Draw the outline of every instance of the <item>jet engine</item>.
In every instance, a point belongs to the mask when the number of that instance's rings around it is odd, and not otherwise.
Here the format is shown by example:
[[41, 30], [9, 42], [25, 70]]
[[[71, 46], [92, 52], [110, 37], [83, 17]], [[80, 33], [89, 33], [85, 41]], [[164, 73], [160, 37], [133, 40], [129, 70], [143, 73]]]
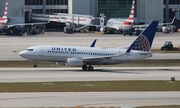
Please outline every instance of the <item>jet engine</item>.
[[83, 60], [75, 58], [67, 58], [66, 62], [66, 66], [75, 67], [83, 66]]

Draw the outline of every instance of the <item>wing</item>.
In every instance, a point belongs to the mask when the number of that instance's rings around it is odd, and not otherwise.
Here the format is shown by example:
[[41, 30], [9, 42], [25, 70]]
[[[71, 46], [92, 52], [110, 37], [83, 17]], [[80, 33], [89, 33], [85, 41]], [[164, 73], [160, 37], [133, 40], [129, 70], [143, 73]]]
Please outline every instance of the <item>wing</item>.
[[[144, 24], [146, 25], [133, 25], [133, 28], [144, 28], [148, 26], [148, 24]], [[173, 22], [167, 23], [159, 23], [158, 26], [163, 25], [170, 25], [174, 23], [175, 17], [174, 17], [172, 21]]]
[[107, 59], [105, 60], [110, 59], [114, 57], [118, 57], [123, 56], [129, 54], [132, 48], [132, 44], [127, 50], [125, 53], [117, 54], [118, 55], [106, 56], [90, 57], [85, 57], [81, 58], [84, 62], [97, 61], [101, 61]]
[[42, 22], [34, 23], [29, 23], [19, 24], [15, 24], [7, 25], [7, 27], [18, 26], [31, 25], [35, 25], [44, 24], [48, 24], [50, 21], [46, 22]]

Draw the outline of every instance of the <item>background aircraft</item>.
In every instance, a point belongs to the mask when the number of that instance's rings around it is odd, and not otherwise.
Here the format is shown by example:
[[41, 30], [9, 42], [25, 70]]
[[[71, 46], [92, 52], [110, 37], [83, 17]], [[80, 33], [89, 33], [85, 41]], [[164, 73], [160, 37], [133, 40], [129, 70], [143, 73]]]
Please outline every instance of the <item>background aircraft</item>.
[[7, 17], [8, 13], [8, 0], [6, 0], [5, 6], [4, 13], [3, 17], [0, 17], [0, 30], [4, 29], [4, 28], [8, 27], [8, 28], [13, 26], [17, 26], [30, 25], [41, 24], [45, 24], [49, 23], [49, 21], [47, 22], [31, 23], [17, 24], [10, 24], [12, 25], [8, 24], [8, 20], [9, 21]]
[[[115, 33], [119, 33], [123, 31], [124, 35], [125, 34], [125, 30], [131, 30], [133, 26], [134, 18], [134, 12], [135, 0], [133, 0], [130, 14], [128, 18], [127, 19], [117, 18], [110, 18], [107, 22], [105, 26], [101, 28], [104, 32], [108, 32], [107, 31]], [[132, 35], [132, 30], [131, 33]]]
[[105, 48], [89, 47], [73, 46], [69, 46], [49, 45], [42, 45], [34, 46], [30, 47], [25, 50], [20, 52], [19, 55], [24, 58], [27, 59], [32, 62], [35, 62], [34, 67], [37, 67], [36, 62], [37, 61], [44, 61], [59, 62], [63, 63], [67, 66], [80, 67], [84, 70], [88, 70], [92, 71], [94, 69], [92, 65], [103, 65], [116, 64], [139, 60], [153, 56], [152, 55], [151, 48], [155, 34], [158, 25], [158, 21], [152, 21], [149, 25], [135, 40], [129, 47], [128, 49], [114, 48]]

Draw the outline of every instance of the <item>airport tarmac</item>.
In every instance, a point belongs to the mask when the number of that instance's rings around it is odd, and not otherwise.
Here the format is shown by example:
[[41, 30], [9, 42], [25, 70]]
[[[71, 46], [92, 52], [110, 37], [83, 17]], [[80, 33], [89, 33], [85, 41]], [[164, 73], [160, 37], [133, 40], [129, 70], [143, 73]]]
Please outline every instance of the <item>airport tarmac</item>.
[[[117, 106], [123, 108], [130, 108], [135, 106], [158, 105], [180, 105], [180, 92], [165, 92], [160, 92], [58, 92], [54, 93], [50, 92], [42, 93], [41, 92], [35, 93], [0, 93], [0, 107], [63, 107], [68, 106], [72, 107], [77, 106]], [[0, 82], [40, 82], [63, 81], [91, 81], [114, 80], [171, 80], [171, 77], [175, 77], [177, 81], [180, 80], [180, 68], [178, 67], [118, 67], [95, 67], [95, 71], [90, 72], [88, 71], [82, 71], [81, 68], [72, 68], [69, 67], [65, 68], [0, 68]], [[120, 47], [132, 43], [137, 36], [125, 36], [114, 34], [107, 34], [103, 35], [90, 33], [83, 33], [65, 34], [61, 32], [46, 32], [45, 35], [41, 35], [29, 36], [26, 35], [22, 36], [0, 36], [0, 60], [24, 60], [17, 54], [22, 50], [23, 50], [30, 46], [48, 44], [60, 45], [83, 46], [89, 46], [94, 39], [98, 39], [96, 46], [109, 47]], [[157, 33], [154, 41], [152, 47], [154, 49], [159, 49], [163, 45], [165, 41], [172, 41], [175, 46], [180, 46], [179, 41], [180, 37], [179, 33], [167, 34]], [[152, 56], [156, 59], [163, 57], [169, 59], [179, 59], [178, 53], [174, 54], [169, 53], [164, 55], [157, 53]]]
[[62, 81], [101, 81], [130, 80], [171, 80], [171, 77], [173, 77], [177, 80], [180, 80], [180, 67], [95, 67], [95, 71], [82, 71], [81, 67], [76, 68], [72, 68], [68, 67], [66, 68], [0, 68], [0, 82], [43, 82]]
[[12, 107], [10, 108], [25, 107], [32, 107], [30, 108], [37, 107], [67, 107], [89, 107], [94, 108], [92, 107], [99, 108], [96, 106], [107, 108], [114, 108], [111, 106], [114, 106], [122, 108], [130, 108], [138, 106], [142, 106], [163, 105], [180, 105], [180, 92], [178, 91], [167, 92], [161, 91], [163, 92], [51, 92], [25, 93], [0, 93], [0, 107], [7, 108]]
[[[137, 36], [123, 36], [120, 34], [107, 34], [103, 35], [91, 33], [82, 33], [66, 34], [62, 32], [46, 32], [45, 35], [37, 35], [31, 36], [27, 35], [21, 36], [8, 36], [0, 35], [0, 51], [1, 57], [0, 55], [0, 60], [25, 60], [19, 56], [18, 53], [23, 50], [24, 50], [28, 47], [36, 45], [45, 45], [43, 44], [52, 45], [61, 45], [80, 46], [90, 46], [90, 45], [94, 39], [98, 39], [96, 45], [96, 46], [105, 47], [111, 47], [109, 48], [115, 47], [119, 47], [127, 45], [133, 42], [136, 37], [137, 39]], [[152, 46], [153, 49], [160, 49], [162, 45], [163, 45], [165, 41], [172, 41], [174, 46], [175, 47], [176, 47], [180, 46], [179, 39], [180, 41], [180, 33], [166, 34], [161, 33], [157, 32]], [[179, 53], [154, 53], [151, 59], [180, 59]]]

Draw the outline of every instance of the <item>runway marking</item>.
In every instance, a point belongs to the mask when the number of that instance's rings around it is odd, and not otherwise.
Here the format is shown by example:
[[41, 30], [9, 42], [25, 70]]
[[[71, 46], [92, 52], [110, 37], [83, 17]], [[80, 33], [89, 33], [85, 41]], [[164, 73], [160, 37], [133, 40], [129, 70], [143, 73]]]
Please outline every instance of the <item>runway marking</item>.
[[74, 80], [79, 81], [85, 81], [85, 79], [83, 78], [74, 78]]
[[11, 52], [15, 53], [19, 53], [21, 51], [19, 50], [15, 50]]
[[119, 77], [114, 77], [121, 80], [125, 80], [125, 81], [130, 79], [127, 78], [118, 76]]
[[169, 59], [174, 59], [172, 57], [164, 56], [164, 58]]

